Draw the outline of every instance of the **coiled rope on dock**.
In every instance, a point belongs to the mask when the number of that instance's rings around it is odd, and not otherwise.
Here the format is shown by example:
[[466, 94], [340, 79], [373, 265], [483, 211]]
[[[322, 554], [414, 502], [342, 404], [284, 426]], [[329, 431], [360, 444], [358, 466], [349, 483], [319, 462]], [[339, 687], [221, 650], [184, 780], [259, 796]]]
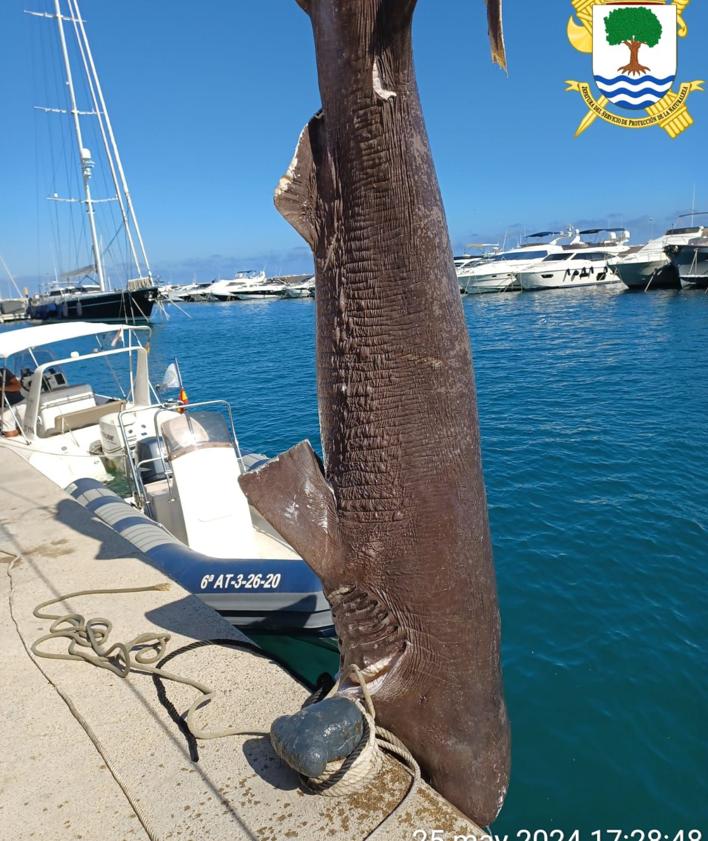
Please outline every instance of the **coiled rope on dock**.
[[[86, 618], [78, 613], [49, 613], [45, 610], [55, 604], [86, 596], [128, 594], [168, 590], [170, 585], [169, 581], [143, 587], [90, 589], [71, 592], [42, 602], [33, 609], [35, 618], [51, 621], [49, 631], [38, 638], [31, 646], [30, 651], [38, 658], [79, 661], [107, 670], [124, 679], [133, 671], [192, 687], [200, 693], [184, 717], [187, 729], [196, 739], [205, 740], [237, 735], [270, 736], [270, 732], [237, 728], [208, 730], [197, 725], [194, 719], [196, 712], [210, 702], [216, 693], [200, 682], [160, 668], [159, 664], [164, 658], [171, 634], [149, 632], [139, 634], [125, 642], [109, 642], [113, 624], [105, 617]], [[383, 752], [397, 756], [412, 778], [412, 783], [401, 801], [365, 839], [374, 841], [394, 818], [399, 815], [414, 795], [420, 782], [421, 774], [418, 764], [406, 747], [393, 733], [376, 724], [376, 711], [364, 677], [358, 667], [353, 666], [349, 675], [360, 685], [363, 701], [356, 701], [364, 720], [364, 732], [359, 744], [347, 758], [329, 763], [322, 775], [316, 778], [303, 778], [303, 783], [311, 792], [330, 797], [340, 797], [350, 795], [366, 787], [379, 772], [383, 764]], [[98, 739], [68, 696], [52, 683], [82, 725], [110, 769], [110, 764]], [[145, 817], [119, 778], [111, 772], [129, 801], [151, 841], [156, 840]], [[62, 652], [46, 651], [45, 644], [58, 639], [68, 639], [68, 649]], [[332, 689], [333, 694], [338, 690], [339, 682]], [[9, 573], [17, 558], [10, 565]]]
[[[108, 670], [125, 680], [131, 672], [143, 673], [192, 687], [202, 694], [191, 705], [185, 716], [185, 721], [190, 732], [198, 739], [207, 740], [236, 735], [269, 735], [266, 731], [243, 730], [239, 728], [226, 728], [210, 731], [200, 727], [193, 720], [198, 709], [211, 701], [216, 694], [213, 690], [194, 679], [175, 674], [155, 665], [164, 657], [171, 634], [150, 632], [139, 634], [126, 642], [109, 643], [109, 639], [113, 626], [109, 619], [102, 617], [87, 618], [77, 613], [58, 614], [42, 612], [53, 604], [85, 596], [125, 594], [168, 590], [171, 586], [168, 581], [152, 585], [128, 588], [105, 588], [76, 591], [42, 602], [34, 608], [33, 615], [39, 619], [52, 620], [48, 633], [41, 636], [31, 646], [32, 653], [41, 658], [83, 661], [91, 665]], [[55, 653], [41, 648], [46, 642], [63, 638], [69, 640], [67, 651]]]

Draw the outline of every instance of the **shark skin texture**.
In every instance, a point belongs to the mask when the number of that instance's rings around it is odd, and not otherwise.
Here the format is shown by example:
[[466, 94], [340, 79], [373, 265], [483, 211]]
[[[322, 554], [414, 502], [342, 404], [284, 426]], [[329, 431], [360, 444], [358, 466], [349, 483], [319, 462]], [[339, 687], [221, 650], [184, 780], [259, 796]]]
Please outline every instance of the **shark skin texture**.
[[[322, 107], [302, 131], [292, 163], [276, 189], [276, 207], [312, 247], [316, 270], [316, 355], [323, 465], [305, 441], [239, 480], [250, 502], [288, 541], [319, 576], [332, 607], [341, 653], [341, 693], [357, 698], [361, 688], [350, 676], [354, 664], [362, 671], [376, 708], [378, 722], [403, 740], [421, 765], [424, 776], [440, 793], [481, 826], [495, 819], [504, 801], [510, 773], [510, 737], [500, 667], [500, 622], [482, 469], [472, 358], [441, 197], [422, 115], [413, 66], [411, 28], [416, 0], [297, 0], [312, 20]], [[493, 58], [505, 65], [500, 2], [489, 0], [488, 15]]]

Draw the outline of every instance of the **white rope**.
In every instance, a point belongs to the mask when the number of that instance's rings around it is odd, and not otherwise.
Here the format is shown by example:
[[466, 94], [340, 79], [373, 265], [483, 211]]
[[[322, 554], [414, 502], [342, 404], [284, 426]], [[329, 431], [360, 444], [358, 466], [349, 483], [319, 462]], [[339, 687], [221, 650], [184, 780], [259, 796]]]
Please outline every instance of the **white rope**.
[[[33, 615], [39, 619], [53, 620], [48, 633], [41, 636], [30, 647], [35, 656], [49, 659], [78, 660], [110, 671], [122, 678], [127, 678], [131, 672], [148, 674], [192, 687], [201, 693], [191, 706], [185, 717], [186, 725], [195, 738], [206, 740], [235, 735], [258, 735], [269, 736], [267, 732], [230, 728], [213, 731], [207, 731], [197, 726], [193, 719], [198, 709], [211, 702], [216, 693], [195, 680], [177, 675], [154, 666], [164, 657], [171, 636], [167, 634], [143, 633], [126, 642], [109, 643], [108, 639], [113, 625], [108, 619], [101, 617], [87, 619], [78, 613], [56, 614], [41, 612], [52, 604], [84, 596], [146, 592], [170, 589], [170, 582], [164, 582], [156, 585], [132, 588], [112, 588], [75, 591], [44, 602], [35, 607]], [[66, 653], [53, 653], [42, 649], [43, 643], [62, 638], [68, 639], [69, 643]]]

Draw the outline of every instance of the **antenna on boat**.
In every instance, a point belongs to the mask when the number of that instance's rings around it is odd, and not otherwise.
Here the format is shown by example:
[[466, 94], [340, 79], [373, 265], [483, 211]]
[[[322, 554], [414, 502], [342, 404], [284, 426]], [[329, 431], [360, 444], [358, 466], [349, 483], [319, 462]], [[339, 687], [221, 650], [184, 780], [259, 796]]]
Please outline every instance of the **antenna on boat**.
[[64, 17], [62, 13], [59, 0], [54, 0], [55, 18], [57, 22], [60, 44], [65, 70], [70, 103], [70, 111], [79, 150], [84, 191], [84, 200], [88, 217], [95, 267], [100, 287], [103, 292], [106, 288], [103, 264], [98, 241], [93, 200], [90, 185], [90, 180], [94, 164], [90, 151], [84, 145], [76, 98], [72, 71], [68, 53], [64, 27]]

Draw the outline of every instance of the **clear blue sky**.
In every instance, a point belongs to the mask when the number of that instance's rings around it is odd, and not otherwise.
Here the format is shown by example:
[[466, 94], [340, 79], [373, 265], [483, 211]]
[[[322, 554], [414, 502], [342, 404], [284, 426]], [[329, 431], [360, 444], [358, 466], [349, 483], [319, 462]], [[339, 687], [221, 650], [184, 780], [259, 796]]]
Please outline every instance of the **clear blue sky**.
[[[307, 269], [308, 257], [300, 239], [272, 208], [272, 190], [290, 160], [299, 131], [319, 105], [309, 20], [293, 0], [199, 0], [80, 0], [152, 261], [164, 279], [208, 279], [244, 266], [266, 266], [270, 271]], [[708, 169], [704, 160], [708, 130], [708, 93], [692, 93], [688, 104], [697, 124], [675, 142], [657, 128], [635, 131], [616, 129], [599, 121], [577, 141], [572, 133], [585, 112], [578, 94], [564, 93], [564, 79], [591, 80], [590, 57], [574, 51], [564, 33], [571, 7], [569, 2], [506, 2], [505, 24], [510, 70], [508, 78], [489, 59], [483, 0], [419, 0], [414, 29], [418, 80], [453, 239], [458, 249], [465, 241], [574, 222], [628, 224], [638, 238], [648, 236], [650, 216], [662, 230], [676, 212], [688, 208], [695, 183], [698, 204], [708, 205]], [[35, 143], [35, 104], [44, 104], [30, 64], [37, 40], [31, 29], [52, 24], [23, 15], [23, 8], [46, 8], [44, 0], [3, 0], [0, 4], [0, 103], [0, 250], [17, 275], [27, 279], [52, 269], [46, 246], [38, 250], [38, 203], [47, 190], [38, 184]], [[693, 2], [686, 11], [690, 37], [680, 42], [679, 80], [708, 79], [705, 42], [708, 31], [708, 3]]]

